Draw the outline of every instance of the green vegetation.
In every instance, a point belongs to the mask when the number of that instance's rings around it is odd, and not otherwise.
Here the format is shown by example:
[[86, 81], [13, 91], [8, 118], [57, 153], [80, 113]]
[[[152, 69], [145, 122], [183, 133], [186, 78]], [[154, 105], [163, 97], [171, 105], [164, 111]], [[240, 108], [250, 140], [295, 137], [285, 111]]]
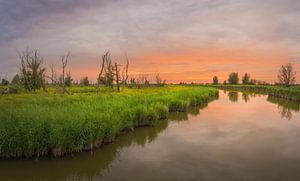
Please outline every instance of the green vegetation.
[[9, 84], [9, 81], [5, 79], [2, 79], [0, 85], [5, 86]]
[[238, 74], [237, 72], [233, 72], [229, 75], [228, 79], [228, 83], [231, 84], [238, 84], [239, 83], [239, 79]]
[[289, 120], [291, 119], [294, 112], [299, 112], [300, 110], [300, 104], [295, 104], [295, 102], [286, 100], [286, 99], [279, 98], [271, 96], [268, 96], [267, 101], [277, 105], [281, 115], [281, 118], [285, 118]]
[[245, 84], [250, 84], [251, 83], [250, 78], [250, 74], [245, 73], [242, 79], [242, 83]]
[[133, 130], [135, 127], [142, 126], [154, 125], [158, 120], [167, 118], [169, 112], [187, 111], [187, 107], [205, 104], [218, 96], [218, 91], [213, 88], [189, 86], [167, 86], [158, 88], [136, 89], [125, 89], [121, 93], [104, 91], [100, 94], [95, 93], [95, 87], [71, 87], [67, 89], [71, 95], [55, 93], [55, 88], [48, 88], [47, 93], [43, 91], [37, 91], [33, 93], [13, 94], [0, 95], [0, 153], [1, 157], [27, 157], [49, 155], [58, 156], [74, 152], [78, 152], [100, 146], [104, 142], [111, 142], [122, 130]]
[[245, 91], [258, 93], [267, 94], [271, 96], [282, 98], [295, 101], [300, 101], [300, 87], [298, 86], [283, 87], [281, 86], [261, 85], [221, 85], [215, 86], [217, 85], [213, 85], [211, 86], [226, 90], [239, 91]]
[[89, 80], [87, 76], [84, 77], [80, 80], [80, 84], [84, 86], [89, 86], [90, 85]]
[[218, 84], [218, 78], [219, 77], [215, 76], [213, 78], [213, 84]]
[[71, 86], [73, 82], [73, 80], [71, 76], [71, 74], [69, 71], [66, 75], [66, 77], [64, 79], [64, 85], [67, 86]]

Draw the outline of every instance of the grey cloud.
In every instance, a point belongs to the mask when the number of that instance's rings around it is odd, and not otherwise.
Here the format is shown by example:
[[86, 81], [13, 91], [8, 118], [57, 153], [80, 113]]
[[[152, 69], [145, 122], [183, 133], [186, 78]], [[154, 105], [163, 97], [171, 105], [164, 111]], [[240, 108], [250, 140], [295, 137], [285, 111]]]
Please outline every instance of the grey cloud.
[[256, 43], [264, 47], [283, 46], [295, 50], [300, 48], [300, 0], [185, 0], [149, 0], [145, 1], [139, 0], [116, 0], [112, 1], [100, 0], [0, 0], [0, 55], [0, 71], [9, 71], [16, 65], [15, 52], [28, 46], [41, 49], [49, 59], [53, 59], [67, 50], [74, 52], [74, 66], [80, 65], [84, 56], [89, 55], [90, 60], [103, 51], [109, 48], [117, 52], [129, 51], [133, 53], [147, 51], [165, 51], [170, 52], [187, 48], [204, 48], [217, 45], [242, 45]]
[[1, 33], [0, 38], [0, 42], [7, 41], [14, 38], [17, 38], [23, 35], [27, 32], [38, 27], [39, 24], [43, 23], [47, 23], [48, 17], [52, 15], [62, 15], [70, 13], [78, 8], [88, 8], [96, 4], [101, 6], [107, 3], [104, 1], [88, 0], [84, 1], [80, 0], [63, 0], [65, 1], [57, 0], [0, 0], [0, 27], [1, 27], [0, 31]]

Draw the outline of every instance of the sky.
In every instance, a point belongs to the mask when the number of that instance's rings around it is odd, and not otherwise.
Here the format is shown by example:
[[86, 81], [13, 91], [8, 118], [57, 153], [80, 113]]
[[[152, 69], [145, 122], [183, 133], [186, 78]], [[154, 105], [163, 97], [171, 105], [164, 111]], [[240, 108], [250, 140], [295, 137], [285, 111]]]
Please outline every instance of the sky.
[[[211, 82], [214, 75], [218, 76], [220, 81], [227, 79], [229, 72], [239, 72], [240, 77], [247, 72], [255, 79], [273, 82], [277, 80], [277, 73], [281, 64], [292, 63], [296, 71], [300, 69], [300, 0], [294, 0], [159, 0], [54, 0], [0, 0], [0, 77], [12, 78], [19, 70], [20, 61], [17, 53], [29, 48], [38, 49], [44, 60], [44, 66], [48, 68], [48, 72], [53, 63], [59, 75], [61, 71], [60, 64], [61, 56], [71, 52], [70, 60], [67, 68], [76, 81], [87, 75], [91, 81], [95, 80], [100, 69], [100, 57], [109, 49], [114, 62], [125, 63], [125, 52], [130, 60], [129, 72], [131, 76], [137, 77], [143, 74], [148, 74], [149, 78], [158, 73], [169, 82]], [[300, 70], [297, 75], [298, 84], [300, 81]]]

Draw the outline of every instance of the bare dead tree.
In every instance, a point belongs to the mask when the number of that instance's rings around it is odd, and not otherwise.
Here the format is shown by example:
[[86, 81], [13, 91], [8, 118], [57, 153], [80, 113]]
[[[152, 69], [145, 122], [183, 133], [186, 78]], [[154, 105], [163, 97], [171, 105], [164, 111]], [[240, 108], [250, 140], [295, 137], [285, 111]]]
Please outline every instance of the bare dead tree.
[[150, 83], [148, 79], [148, 75], [146, 74], [140, 74], [136, 82], [137, 83], [137, 87], [139, 88], [143, 87], [147, 87], [150, 86]]
[[159, 86], [157, 87], [161, 86], [163, 82], [161, 77], [160, 76], [159, 72], [158, 75], [157, 73], [155, 78], [156, 80], [156, 86]]
[[65, 55], [61, 57], [62, 68], [61, 83], [60, 81], [61, 87], [61, 88], [60, 92], [63, 93], [67, 92], [68, 94], [68, 92], [65, 87], [65, 70], [67, 66], [69, 60], [70, 52], [68, 52], [67, 55]]
[[65, 77], [65, 69], [67, 65], [69, 56], [70, 54], [70, 52], [68, 52], [68, 54], [64, 56], [61, 57], [62, 67], [62, 83], [64, 87]]
[[107, 87], [109, 87], [113, 89], [114, 73], [114, 67], [112, 63], [109, 51], [105, 53], [102, 58], [102, 65], [103, 69], [101, 73], [100, 77], [98, 77], [98, 82], [99, 84], [103, 84]]
[[105, 69], [106, 62], [110, 60], [110, 54], [109, 49], [102, 57], [101, 67], [100, 71], [98, 75], [97, 81], [97, 85], [96, 92], [99, 92], [100, 91], [100, 87], [102, 75], [104, 73]]
[[19, 53], [19, 56], [21, 61], [20, 76], [20, 80], [24, 87], [29, 91], [38, 89], [43, 88], [45, 91], [45, 76], [46, 68], [42, 67], [43, 61], [38, 50], [30, 50], [28, 47], [26, 50], [21, 53]]
[[124, 91], [124, 88], [127, 83], [128, 77], [129, 77], [128, 74], [129, 62], [129, 58], [128, 60], [127, 54], [125, 54], [126, 60], [126, 65], [122, 72], [122, 88]]
[[51, 81], [52, 85], [56, 84], [57, 82], [56, 71], [54, 70], [54, 66], [52, 63], [51, 68]]
[[104, 84], [106, 87], [110, 87], [112, 90], [114, 87], [114, 83], [116, 84], [116, 88], [117, 92], [120, 92], [121, 85], [122, 86], [122, 90], [126, 84], [128, 79], [128, 75], [129, 61], [127, 55], [125, 55], [126, 59], [126, 65], [123, 69], [122, 66], [122, 65], [117, 63], [117, 62], [112, 63], [112, 62], [109, 50], [102, 56], [101, 68], [98, 76], [97, 93], [99, 90], [100, 84]]
[[136, 83], [137, 85], [135, 77], [132, 76], [129, 81], [129, 87], [131, 88], [136, 87]]
[[164, 86], [166, 84], [166, 80], [165, 79], [163, 80], [160, 75], [159, 72], [156, 76], [156, 85], [159, 86]]
[[58, 83], [57, 75], [53, 64], [51, 64], [50, 70], [50, 72], [51, 70], [50, 75], [46, 75], [45, 77], [50, 80], [52, 85], [54, 85]]
[[296, 81], [296, 73], [293, 69], [293, 65], [290, 63], [289, 63], [285, 65], [282, 65], [278, 72], [278, 79], [280, 84], [287, 86], [289, 86], [295, 83]]
[[118, 63], [115, 62], [115, 68], [114, 66], [115, 74], [116, 88], [117, 92], [120, 92], [120, 69]]
[[144, 85], [145, 87], [149, 87], [150, 85], [150, 81], [148, 79], [148, 75], [146, 74], [145, 73], [143, 77], [144, 81], [143, 79]]
[[112, 62], [110, 56], [109, 56], [106, 62], [106, 66], [105, 73], [106, 73], [105, 78], [106, 81], [105, 82], [107, 87], [111, 87], [109, 88], [113, 89], [113, 83], [115, 78], [113, 77], [115, 76], [113, 63]]

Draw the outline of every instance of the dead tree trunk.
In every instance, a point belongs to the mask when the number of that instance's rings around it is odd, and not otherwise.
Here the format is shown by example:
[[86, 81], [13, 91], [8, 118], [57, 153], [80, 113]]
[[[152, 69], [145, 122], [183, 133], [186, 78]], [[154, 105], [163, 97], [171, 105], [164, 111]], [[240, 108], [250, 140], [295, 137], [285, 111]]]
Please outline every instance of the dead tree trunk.
[[126, 59], [126, 65], [124, 69], [123, 68], [122, 77], [122, 90], [124, 90], [124, 88], [127, 83], [128, 78], [129, 76], [128, 75], [129, 61], [127, 55], [125, 55]]
[[52, 85], [56, 84], [56, 80], [57, 82], [56, 77], [56, 73], [54, 69], [54, 65], [52, 63], [51, 68], [51, 81]]
[[66, 90], [65, 85], [65, 69], [67, 65], [70, 53], [69, 52], [66, 56], [62, 56], [61, 63], [62, 61], [62, 72], [61, 85], [62, 89], [61, 92], [63, 93], [67, 92], [68, 93]]
[[120, 71], [119, 67], [117, 63], [115, 63], [115, 74], [116, 88], [117, 92], [120, 92]]
[[109, 58], [108, 59], [109, 55], [109, 51], [107, 51], [102, 57], [101, 69], [98, 75], [97, 84], [96, 92], [98, 93], [100, 90], [101, 77], [105, 69], [105, 65], [107, 61]]
[[128, 72], [129, 62], [126, 54], [126, 57], [127, 63], [125, 67], [123, 69], [121, 65], [116, 62], [112, 62], [109, 51], [107, 51], [102, 57], [101, 69], [98, 75], [98, 82], [96, 91], [98, 92], [100, 87], [100, 84], [103, 83], [106, 87], [110, 87], [113, 91], [114, 87], [114, 84], [116, 84], [116, 91], [119, 92], [120, 92], [121, 86], [124, 90], [125, 83], [126, 85], [128, 78]]

